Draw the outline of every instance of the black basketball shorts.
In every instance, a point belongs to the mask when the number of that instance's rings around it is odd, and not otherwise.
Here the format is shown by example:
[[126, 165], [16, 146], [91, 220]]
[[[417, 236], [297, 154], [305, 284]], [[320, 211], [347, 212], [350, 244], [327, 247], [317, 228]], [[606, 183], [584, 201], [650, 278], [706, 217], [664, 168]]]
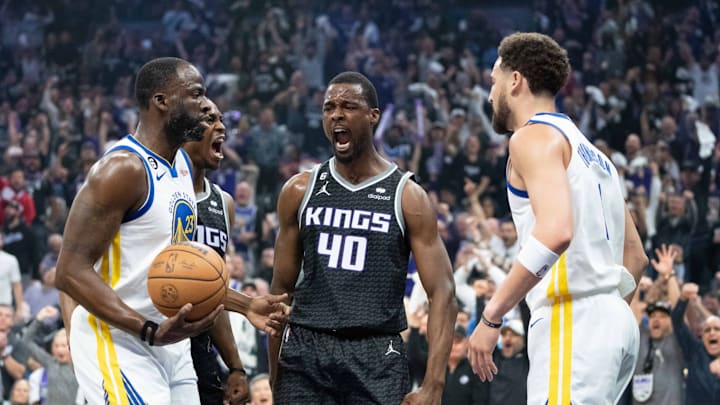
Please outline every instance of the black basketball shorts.
[[320, 405], [341, 404], [345, 405], [368, 404], [398, 405], [410, 389], [409, 369], [404, 343], [398, 334], [362, 336], [346, 336], [307, 328], [297, 325], [288, 325], [283, 335], [278, 367], [277, 380], [274, 385], [274, 399], [276, 403], [286, 405], [316, 404]]

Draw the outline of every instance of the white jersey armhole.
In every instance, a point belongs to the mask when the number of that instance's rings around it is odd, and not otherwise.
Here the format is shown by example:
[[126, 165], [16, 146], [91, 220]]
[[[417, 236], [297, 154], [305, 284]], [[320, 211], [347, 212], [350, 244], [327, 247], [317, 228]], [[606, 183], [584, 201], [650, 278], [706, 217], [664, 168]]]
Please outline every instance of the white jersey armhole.
[[316, 182], [317, 174], [321, 165], [317, 164], [310, 170], [307, 171], [310, 172], [310, 178], [306, 187], [304, 195], [297, 213], [298, 227], [301, 227], [302, 220], [301, 219], [304, 211], [311, 196]]
[[405, 222], [403, 213], [402, 208], [402, 194], [405, 186], [407, 182], [413, 175], [413, 173], [408, 171], [409, 172], [404, 173], [399, 181], [396, 189], [394, 205], [394, 209], [397, 222], [403, 236], [405, 235]]

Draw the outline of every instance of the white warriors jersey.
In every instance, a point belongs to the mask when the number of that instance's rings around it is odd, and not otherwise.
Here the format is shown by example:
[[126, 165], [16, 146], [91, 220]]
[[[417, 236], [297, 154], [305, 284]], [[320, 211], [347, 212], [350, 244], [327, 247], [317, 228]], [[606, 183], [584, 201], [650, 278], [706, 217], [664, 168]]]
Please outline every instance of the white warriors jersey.
[[131, 151], [140, 157], [146, 169], [148, 188], [146, 199], [140, 208], [126, 213], [118, 232], [112, 240], [108, 249], [94, 266], [96, 270], [126, 304], [147, 318], [158, 323], [166, 318], [154, 308], [147, 290], [147, 274], [153, 260], [160, 251], [172, 243], [195, 240], [196, 226], [196, 203], [192, 179], [192, 171], [189, 157], [183, 149], [179, 149], [172, 164], [144, 146], [130, 134], [114, 145], [106, 154], [121, 150]]
[[[622, 265], [625, 233], [625, 204], [617, 171], [604, 154], [594, 147], [566, 115], [555, 113], [539, 113], [529, 120], [528, 125], [550, 125], [566, 137], [572, 149], [572, 155], [566, 171], [571, 193], [574, 229], [570, 245], [553, 267], [527, 295], [526, 300], [531, 310], [542, 305], [551, 304], [558, 298], [569, 298], [616, 291], [624, 269]], [[520, 247], [530, 235], [535, 225], [535, 217], [526, 191], [516, 189], [508, 182], [509, 203], [518, 234]]]

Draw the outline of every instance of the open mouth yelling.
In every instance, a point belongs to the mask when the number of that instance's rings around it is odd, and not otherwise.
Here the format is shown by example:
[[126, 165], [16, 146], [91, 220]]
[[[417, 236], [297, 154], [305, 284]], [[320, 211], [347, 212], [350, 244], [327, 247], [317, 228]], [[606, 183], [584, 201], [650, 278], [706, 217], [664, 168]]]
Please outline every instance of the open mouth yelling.
[[211, 145], [213, 154], [213, 156], [217, 158], [218, 159], [223, 159], [224, 156], [222, 150], [222, 145], [224, 141], [224, 137], [220, 137], [213, 141]]
[[338, 126], [333, 129], [334, 140], [334, 144], [336, 151], [341, 152], [345, 152], [349, 150], [350, 146], [351, 134], [348, 129], [344, 127]]

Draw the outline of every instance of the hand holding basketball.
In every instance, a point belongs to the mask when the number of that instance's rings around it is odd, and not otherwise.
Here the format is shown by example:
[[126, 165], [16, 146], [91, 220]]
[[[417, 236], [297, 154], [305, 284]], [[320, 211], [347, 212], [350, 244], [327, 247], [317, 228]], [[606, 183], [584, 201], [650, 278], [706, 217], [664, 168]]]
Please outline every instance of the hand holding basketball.
[[225, 301], [228, 279], [228, 274], [224, 261], [214, 250], [196, 242], [184, 242], [177, 244], [171, 245], [161, 251], [156, 257], [150, 267], [148, 274], [147, 286], [150, 297], [156, 308], [166, 316], [171, 317], [178, 313], [187, 303], [193, 305], [183, 316], [189, 321], [195, 321], [203, 318]]

